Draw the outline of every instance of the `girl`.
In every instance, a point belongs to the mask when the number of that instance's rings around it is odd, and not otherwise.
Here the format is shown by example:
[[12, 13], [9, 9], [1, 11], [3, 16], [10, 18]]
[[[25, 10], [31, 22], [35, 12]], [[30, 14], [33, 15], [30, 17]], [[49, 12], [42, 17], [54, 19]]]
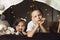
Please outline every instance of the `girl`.
[[14, 26], [17, 32], [16, 35], [21, 34], [22, 35], [26, 35], [26, 34], [25, 30], [24, 32], [26, 24], [26, 20], [22, 18], [21, 19], [17, 19], [14, 24]]

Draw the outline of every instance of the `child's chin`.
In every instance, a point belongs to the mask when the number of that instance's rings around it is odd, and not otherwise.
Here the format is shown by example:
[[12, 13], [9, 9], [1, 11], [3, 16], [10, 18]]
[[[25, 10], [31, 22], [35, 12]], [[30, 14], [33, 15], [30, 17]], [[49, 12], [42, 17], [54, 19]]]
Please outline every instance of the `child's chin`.
[[18, 30], [21, 32], [22, 32], [22, 30]]
[[19, 30], [21, 32], [24, 30]]
[[40, 21], [37, 22], [40, 23]]

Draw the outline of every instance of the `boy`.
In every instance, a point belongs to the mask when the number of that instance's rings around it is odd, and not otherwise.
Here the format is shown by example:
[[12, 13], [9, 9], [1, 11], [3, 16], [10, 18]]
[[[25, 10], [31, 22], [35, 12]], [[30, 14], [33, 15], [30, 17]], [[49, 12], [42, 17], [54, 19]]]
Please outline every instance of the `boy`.
[[42, 24], [43, 24], [45, 20], [46, 19], [42, 17], [42, 12], [40, 10], [36, 9], [37, 10], [33, 10], [31, 13], [31, 19], [32, 19], [28, 24], [27, 28], [26, 32], [27, 30], [27, 35], [28, 37], [32, 37], [35, 33], [35, 32], [39, 32], [40, 29], [42, 33], [43, 32], [46, 33], [47, 31]]

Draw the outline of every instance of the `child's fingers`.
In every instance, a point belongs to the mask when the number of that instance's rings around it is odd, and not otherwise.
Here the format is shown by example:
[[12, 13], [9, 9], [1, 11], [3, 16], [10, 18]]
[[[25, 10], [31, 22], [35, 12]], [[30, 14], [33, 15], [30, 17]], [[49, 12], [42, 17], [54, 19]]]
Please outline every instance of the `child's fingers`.
[[47, 18], [42, 18], [42, 20], [45, 20]]

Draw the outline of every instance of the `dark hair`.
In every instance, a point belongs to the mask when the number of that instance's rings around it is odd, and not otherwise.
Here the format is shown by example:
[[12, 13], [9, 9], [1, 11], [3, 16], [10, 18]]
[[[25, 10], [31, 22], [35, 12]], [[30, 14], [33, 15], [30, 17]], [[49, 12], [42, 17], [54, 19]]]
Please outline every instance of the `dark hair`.
[[32, 9], [34, 10], [30, 10], [29, 13], [30, 19], [32, 17], [31, 14], [33, 11], [37, 10], [42, 13], [40, 14], [43, 15], [43, 13], [41, 9]]
[[18, 22], [23, 22], [26, 26], [26, 22], [23, 20], [19, 18], [14, 22], [13, 26], [15, 27], [20, 23]]

